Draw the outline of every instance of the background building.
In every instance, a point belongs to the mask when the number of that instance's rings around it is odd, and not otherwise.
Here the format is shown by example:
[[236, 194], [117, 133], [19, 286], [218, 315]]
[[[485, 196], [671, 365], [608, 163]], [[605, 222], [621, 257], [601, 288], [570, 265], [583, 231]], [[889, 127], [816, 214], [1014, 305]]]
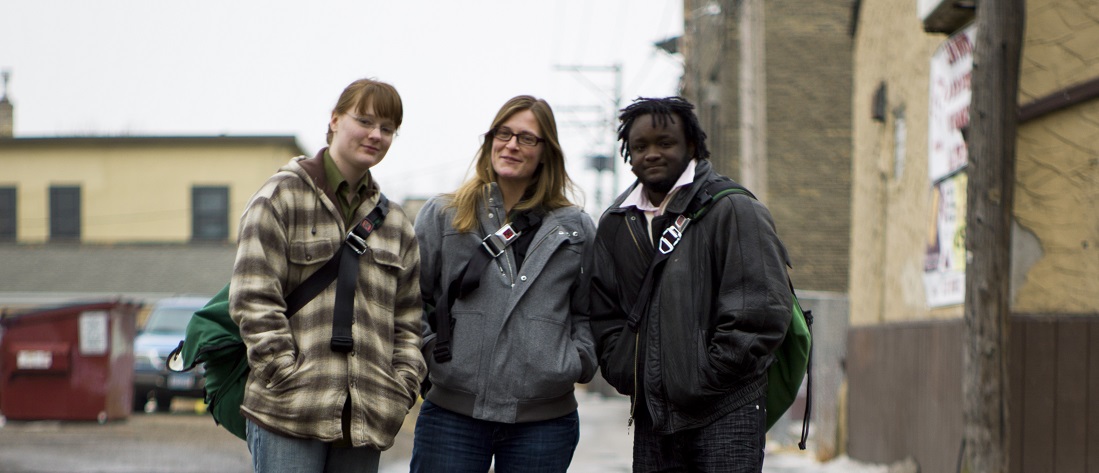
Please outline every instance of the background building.
[[32, 301], [45, 297], [54, 299], [64, 294], [115, 294], [156, 296], [184, 293], [213, 294], [228, 281], [234, 259], [237, 223], [249, 198], [269, 176], [292, 157], [305, 153], [291, 136], [90, 137], [17, 138], [0, 136], [0, 262], [0, 301]]
[[[790, 0], [684, 0], [684, 35], [676, 45], [685, 60], [681, 93], [697, 105], [697, 111], [708, 140], [715, 168], [751, 189], [770, 209], [793, 264], [791, 275], [803, 305], [814, 313], [814, 385], [812, 442], [820, 457], [831, 458], [842, 448], [837, 444], [842, 365], [846, 335], [850, 218], [852, 42], [852, 1], [804, 2]], [[801, 428], [802, 405], [794, 405], [785, 418], [790, 424], [771, 429], [771, 439], [787, 444]]]
[[[965, 233], [968, 106], [975, 32], [971, 3], [922, 0], [861, 0], [855, 36], [853, 122], [854, 147], [849, 346], [847, 357], [849, 454], [858, 460], [886, 463], [913, 457], [924, 472], [954, 472], [963, 444], [963, 355], [965, 347]], [[1099, 260], [1099, 100], [1099, 5], [1061, 0], [1028, 0], [1020, 82], [1011, 273], [993, 276], [1011, 280], [1007, 362], [1010, 458], [1006, 462], [1012, 472], [1094, 471], [1099, 462]]]
[[679, 45], [685, 59], [682, 94], [696, 104], [716, 169], [750, 188], [769, 208], [794, 263], [792, 275], [798, 288], [845, 293], [847, 288], [850, 201], [851, 103], [851, 1], [806, 3], [789, 0], [684, 1], [685, 34]]

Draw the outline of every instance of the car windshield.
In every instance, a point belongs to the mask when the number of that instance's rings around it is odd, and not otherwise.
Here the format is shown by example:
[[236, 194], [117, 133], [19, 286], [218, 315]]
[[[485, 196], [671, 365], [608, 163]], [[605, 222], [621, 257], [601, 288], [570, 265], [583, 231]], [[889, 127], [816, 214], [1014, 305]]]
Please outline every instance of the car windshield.
[[149, 317], [143, 332], [150, 333], [173, 334], [185, 332], [187, 325], [195, 309], [183, 308], [158, 308]]

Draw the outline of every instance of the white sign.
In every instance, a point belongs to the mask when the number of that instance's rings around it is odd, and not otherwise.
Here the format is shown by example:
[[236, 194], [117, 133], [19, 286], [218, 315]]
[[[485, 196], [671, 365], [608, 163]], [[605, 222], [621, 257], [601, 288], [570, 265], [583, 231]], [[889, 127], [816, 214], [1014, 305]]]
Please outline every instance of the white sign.
[[927, 301], [930, 308], [964, 304], [965, 288], [965, 214], [967, 198], [967, 173], [960, 172], [936, 184], [933, 189], [934, 200], [933, 211], [926, 249], [924, 268], [924, 280]]
[[970, 124], [971, 84], [976, 27], [971, 25], [947, 38], [931, 58], [929, 83], [928, 172], [934, 198], [929, 226], [924, 268], [924, 282], [928, 306], [932, 308], [963, 304], [965, 296], [965, 236], [967, 177], [964, 171], [968, 161], [968, 151], [963, 132]]
[[972, 25], [949, 37], [933, 56], [930, 63], [928, 171], [931, 182], [936, 182], [963, 168], [967, 164], [968, 154], [962, 131], [969, 126], [969, 108], [971, 100], [971, 82], [973, 63], [973, 53], [976, 28]]
[[22, 370], [49, 370], [52, 366], [52, 353], [47, 350], [19, 350], [17, 353], [16, 368]]
[[79, 322], [79, 354], [86, 356], [99, 356], [107, 354], [108, 346], [108, 315], [106, 311], [87, 311], [80, 314]]

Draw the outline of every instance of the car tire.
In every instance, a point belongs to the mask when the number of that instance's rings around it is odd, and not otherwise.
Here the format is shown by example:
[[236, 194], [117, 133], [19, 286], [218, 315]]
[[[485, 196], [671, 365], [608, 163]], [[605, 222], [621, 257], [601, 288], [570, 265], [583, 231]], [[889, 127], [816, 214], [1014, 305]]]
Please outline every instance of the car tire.
[[133, 399], [133, 412], [144, 412], [144, 410], [149, 398], [147, 393], [135, 393]]
[[168, 395], [156, 394], [156, 412], [170, 412], [171, 406], [172, 396]]

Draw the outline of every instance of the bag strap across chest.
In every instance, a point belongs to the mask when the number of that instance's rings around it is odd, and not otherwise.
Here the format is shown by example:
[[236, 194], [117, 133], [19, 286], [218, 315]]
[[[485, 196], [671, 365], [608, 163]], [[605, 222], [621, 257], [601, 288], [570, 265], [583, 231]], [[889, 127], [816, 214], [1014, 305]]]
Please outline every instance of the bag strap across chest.
[[727, 195], [735, 193], [744, 194], [756, 199], [754, 195], [745, 188], [727, 178], [709, 182], [705, 187], [697, 192], [688, 205], [683, 214], [677, 216], [674, 222], [664, 230], [660, 238], [653, 258], [646, 272], [638, 294], [639, 298], [631, 309], [627, 319], [627, 324], [631, 331], [636, 333], [639, 329], [641, 320], [651, 300], [653, 289], [657, 286], [664, 264], [681, 240], [684, 233], [690, 223], [703, 217], [708, 211], [713, 202]]
[[443, 289], [442, 299], [435, 309], [435, 318], [436, 338], [433, 354], [436, 362], [441, 363], [449, 361], [452, 357], [450, 349], [453, 319], [450, 314], [450, 310], [455, 301], [471, 293], [479, 287], [480, 279], [485, 269], [490, 262], [505, 252], [508, 246], [516, 244], [525, 236], [530, 237], [541, 223], [541, 217], [533, 212], [525, 212], [516, 216], [510, 224], [506, 224], [495, 232], [486, 236], [454, 279], [449, 282]]

